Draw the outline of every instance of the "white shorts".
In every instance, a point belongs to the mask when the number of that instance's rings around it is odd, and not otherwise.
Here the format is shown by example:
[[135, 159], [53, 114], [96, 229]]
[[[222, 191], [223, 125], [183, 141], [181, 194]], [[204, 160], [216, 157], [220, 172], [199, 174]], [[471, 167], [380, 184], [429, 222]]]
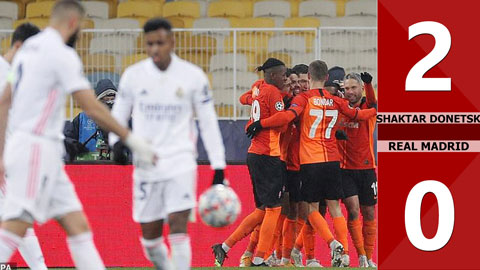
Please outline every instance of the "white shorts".
[[44, 223], [52, 218], [58, 218], [69, 213], [82, 210], [82, 206], [77, 196], [73, 185], [70, 181], [64, 170], [64, 164], [62, 160], [64, 150], [62, 141], [56, 141], [26, 134], [17, 134], [10, 136], [5, 149], [6, 189], [6, 197], [3, 205], [2, 220], [6, 220], [18, 218], [24, 216], [25, 212], [30, 215], [39, 223]]
[[156, 181], [143, 181], [134, 177], [133, 185], [133, 220], [139, 223], [147, 223], [160, 220], [167, 218], [168, 214], [182, 211], [194, 208], [196, 205], [196, 170], [183, 173], [168, 180]]

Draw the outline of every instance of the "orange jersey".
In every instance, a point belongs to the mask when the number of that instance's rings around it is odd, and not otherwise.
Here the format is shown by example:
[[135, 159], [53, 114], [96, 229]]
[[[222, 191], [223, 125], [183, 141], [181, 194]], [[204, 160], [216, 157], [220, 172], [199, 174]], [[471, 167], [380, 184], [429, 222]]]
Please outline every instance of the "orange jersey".
[[299, 149], [300, 145], [300, 130], [299, 123], [294, 122], [290, 125], [288, 130], [287, 131], [291, 137], [289, 142], [286, 162], [287, 164], [287, 170], [294, 171], [299, 171], [300, 169]]
[[257, 94], [258, 96], [258, 90], [261, 85], [264, 84], [264, 79], [259, 79], [252, 85], [251, 89], [240, 96], [239, 101], [242, 105], [252, 105], [253, 99]]
[[[247, 125], [248, 126], [255, 121], [267, 118], [275, 114], [284, 110], [284, 105], [281, 92], [277, 87], [263, 82], [258, 89], [258, 95], [252, 97], [252, 110], [251, 117]], [[264, 128], [252, 139], [251, 144], [248, 150], [248, 153], [253, 153], [261, 155], [280, 156], [280, 148], [279, 139], [282, 129], [274, 128]]]
[[[375, 161], [374, 144], [373, 134], [375, 129], [376, 121], [376, 117], [372, 117], [365, 121], [352, 120], [342, 116], [339, 122], [339, 128], [345, 131], [349, 140], [338, 140], [338, 147], [340, 155], [341, 167], [344, 169], [372, 169], [376, 167]], [[356, 107], [363, 109], [368, 108], [369, 105], [376, 103], [375, 95], [371, 84], [365, 84], [366, 98], [362, 98], [360, 105]]]
[[[289, 144], [291, 139], [290, 131], [291, 127], [291, 125], [289, 125], [285, 131], [280, 134], [280, 159], [285, 162], [287, 161], [287, 157]], [[281, 91], [282, 99], [286, 97], [287, 96], [291, 97], [291, 95], [287, 93]]]

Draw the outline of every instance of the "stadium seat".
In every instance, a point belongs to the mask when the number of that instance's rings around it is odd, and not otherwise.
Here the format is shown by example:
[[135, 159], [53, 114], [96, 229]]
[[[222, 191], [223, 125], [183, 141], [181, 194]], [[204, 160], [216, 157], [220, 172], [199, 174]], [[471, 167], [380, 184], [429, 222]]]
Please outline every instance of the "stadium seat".
[[275, 17], [286, 18], [290, 17], [291, 13], [290, 7], [290, 3], [286, 1], [262, 1], [260, 2], [256, 2], [254, 5], [253, 17]]
[[321, 25], [324, 26], [328, 27], [332, 26], [339, 27], [376, 27], [377, 25], [377, 18], [373, 16], [347, 16], [343, 17], [329, 18], [325, 17], [321, 19]]
[[[247, 71], [248, 61], [246, 55], [239, 53], [235, 54], [231, 53], [223, 53], [217, 54], [212, 56], [210, 60], [209, 72], [228, 71], [232, 71], [235, 69], [238, 71]], [[235, 56], [235, 61], [233, 60]]]
[[[94, 1], [100, 1], [108, 3], [109, 9], [109, 18], [112, 18], [116, 17], [117, 8], [118, 2], [118, 0], [91, 0]], [[83, 2], [92, 1], [90, 0], [84, 0]]]
[[163, 17], [173, 17], [177, 16], [180, 17], [199, 18], [200, 16], [200, 5], [198, 2], [188, 1], [178, 1], [176, 2], [168, 2], [164, 4], [163, 9]]
[[89, 50], [90, 54], [102, 54], [100, 53], [106, 54], [127, 55], [135, 53], [136, 43], [136, 37], [128, 35], [122, 36], [118, 35], [114, 36], [104, 36], [96, 37], [91, 40]]
[[85, 1], [82, 3], [86, 11], [86, 17], [94, 19], [108, 19], [109, 17], [109, 7], [108, 3], [101, 1]]
[[[275, 26], [275, 21], [271, 18], [232, 18], [231, 20], [230, 18], [231, 25], [232, 27], [237, 28], [274, 28]], [[251, 35], [251, 34], [262, 35], [273, 36], [275, 32], [273, 31], [265, 31], [261, 30], [263, 31], [238, 31], [237, 33], [240, 35], [246, 35], [244, 34]]]
[[169, 18], [169, 20], [173, 28], [185, 28], [185, 21], [180, 18], [176, 17], [173, 17]]
[[346, 2], [345, 7], [345, 16], [353, 16], [357, 15], [368, 16], [377, 16], [377, 10], [376, 1], [374, 0], [358, 0], [354, 1]]
[[311, 16], [316, 17], [323, 16], [332, 17], [336, 17], [337, 11], [337, 7], [336, 2], [328, 0], [322, 1], [315, 0], [311, 0], [309, 1], [305, 1], [300, 3], [299, 6], [299, 17], [304, 17]]
[[11, 46], [11, 38], [9, 35], [8, 37], [4, 37], [1, 39], [0, 48], [0, 55], [2, 55], [6, 53]]
[[[204, 35], [191, 35], [190, 32], [186, 32], [181, 38], [176, 39], [176, 47], [175, 45], [177, 51], [188, 52], [194, 52], [192, 51], [201, 52], [208, 52], [213, 55], [217, 49], [217, 41], [215, 37]], [[176, 34], [179, 35], [178, 31]]]
[[[13, 24], [13, 20], [12, 20], [9, 18], [0, 18], [0, 29], [12, 29]], [[2, 35], [3, 34], [0, 34], [0, 38]]]
[[220, 1], [216, 2], [211, 2], [208, 8], [208, 12], [207, 12], [209, 17], [233, 17], [242, 18], [247, 17], [248, 11], [245, 7], [244, 3], [235, 1]]
[[[195, 18], [186, 17], [178, 16], [175, 16], [171, 17], [165, 17], [173, 24], [171, 25], [175, 28], [192, 28], [195, 20]], [[181, 21], [183, 26], [183, 27], [174, 26], [174, 25], [172, 22], [173, 20], [177, 21]]]
[[119, 4], [117, 8], [117, 17], [120, 18], [130, 17], [150, 18], [161, 15], [161, 8], [162, 8], [161, 4], [153, 1], [128, 1]]
[[211, 53], [207, 52], [197, 52], [194, 51], [190, 52], [185, 52], [178, 54], [179, 57], [196, 65], [203, 69], [205, 71], [207, 71], [210, 63], [210, 59], [212, 55]]
[[[100, 29], [139, 29], [140, 27], [138, 20], [129, 18], [113, 18], [115, 19], [110, 19], [101, 21], [97, 21], [95, 25], [95, 28]], [[136, 33], [136, 36], [138, 36], [138, 33]]]
[[312, 53], [292, 53], [291, 55], [290, 53], [291, 59], [291, 65], [294, 66], [298, 64], [307, 64], [307, 65], [313, 61], [314, 59], [315, 61], [315, 55]]
[[345, 5], [348, 0], [336, 0], [337, 8], [337, 17], [341, 17], [345, 16]]
[[33, 2], [28, 4], [26, 10], [26, 18], [49, 18], [51, 13], [51, 11], [55, 3], [55, 1], [47, 1], [43, 2]]
[[127, 67], [134, 64], [135, 63], [147, 58], [149, 56], [145, 54], [131, 54], [133, 55], [124, 56], [121, 61], [122, 61], [122, 65], [121, 72], [123, 73]]
[[[285, 20], [285, 22], [284, 26], [288, 28], [296, 27], [300, 27], [317, 28], [320, 26], [320, 20], [316, 18], [308, 17], [297, 17], [295, 18], [290, 18]], [[314, 49], [315, 31], [286, 31], [285, 34], [301, 36], [305, 38], [307, 52], [311, 52]]]
[[22, 24], [26, 22], [29, 22], [35, 25], [41, 29], [42, 29], [46, 28], [49, 24], [49, 19], [47, 18], [29, 18], [31, 19], [26, 19], [18, 20], [13, 23], [13, 28], [15, 28]]
[[13, 21], [18, 19], [18, 8], [19, 10], [18, 4], [14, 2], [0, 1], [0, 18], [7, 18]]
[[273, 52], [271, 53], [263, 54], [259, 54], [257, 55], [257, 59], [258, 63], [262, 63], [266, 61], [269, 58], [276, 58], [284, 62], [287, 67], [291, 67], [291, 57], [290, 55], [286, 53], [277, 52]]
[[238, 35], [235, 46], [234, 45], [234, 37], [232, 36], [225, 39], [224, 43], [224, 48], [225, 52], [232, 52], [236, 50], [238, 52], [250, 52], [257, 53], [266, 52], [268, 47], [268, 43], [269, 37], [265, 35], [246, 34], [242, 35]]
[[90, 43], [93, 37], [94, 37], [94, 33], [89, 31], [85, 31], [85, 30], [80, 33], [80, 36], [77, 41], [75, 46], [76, 50], [80, 56], [83, 56], [88, 54], [89, 53]]
[[95, 87], [100, 80], [105, 79], [110, 79], [113, 83], [114, 85], [118, 87], [120, 78], [120, 75], [116, 73], [106, 72], [94, 72], [92, 73], [87, 73], [86, 76], [87, 78], [90, 82], [93, 87]]
[[[225, 18], [199, 18], [194, 21], [193, 28], [199, 29], [200, 28], [204, 28], [208, 29], [215, 28], [229, 28], [231, 27], [230, 20], [229, 20]], [[226, 36], [230, 34], [230, 31], [205, 31], [207, 32], [200, 31], [196, 31], [191, 33], [193, 34], [191, 35], [200, 34], [204, 34], [206, 33], [217, 36]]]
[[105, 72], [114, 73], [116, 68], [115, 62], [116, 60], [114, 55], [106, 54], [90, 54], [83, 57], [82, 56], [82, 60], [84, 67], [85, 73], [101, 72]]
[[268, 45], [268, 52], [272, 52], [293, 53], [306, 53], [306, 44], [304, 36], [288, 35], [280, 35], [270, 38]]

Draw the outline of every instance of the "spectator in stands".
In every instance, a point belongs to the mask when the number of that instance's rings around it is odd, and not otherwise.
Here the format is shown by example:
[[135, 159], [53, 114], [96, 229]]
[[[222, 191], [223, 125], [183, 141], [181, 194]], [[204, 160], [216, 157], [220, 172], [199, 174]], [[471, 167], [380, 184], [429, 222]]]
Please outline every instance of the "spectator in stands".
[[345, 78], [345, 71], [343, 67], [335, 66], [328, 70], [328, 79], [325, 84], [325, 89], [333, 95], [338, 96], [343, 98], [344, 96], [343, 81], [344, 76]]
[[[88, 152], [93, 152], [97, 151], [97, 141], [100, 140], [99, 145], [108, 147], [108, 136], [102, 130], [98, 128], [97, 124], [83, 112], [81, 112], [74, 118], [72, 122], [65, 125], [64, 131], [66, 139], [65, 144], [67, 152], [70, 156], [70, 160], [73, 160], [76, 155]], [[102, 79], [97, 84], [95, 91], [98, 100], [99, 100], [111, 109], [114, 103], [117, 91], [117, 89], [110, 79]]]

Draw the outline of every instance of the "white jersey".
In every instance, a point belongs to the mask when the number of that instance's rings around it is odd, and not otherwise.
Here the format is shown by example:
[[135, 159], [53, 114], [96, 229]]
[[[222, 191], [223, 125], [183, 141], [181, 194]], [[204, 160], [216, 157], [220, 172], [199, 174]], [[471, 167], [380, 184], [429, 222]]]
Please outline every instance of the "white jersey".
[[[197, 129], [194, 119], [195, 115], [199, 122], [199, 128], [213, 169], [223, 169], [225, 165], [225, 151], [220, 132], [207, 77], [200, 68], [172, 54], [172, 61], [166, 70], [162, 71], [156, 66], [151, 58], [146, 59], [128, 67], [121, 77], [118, 94], [111, 113], [124, 127], [132, 115], [132, 132], [152, 143], [159, 159], [155, 168], [146, 169], [135, 167], [135, 179], [142, 181], [160, 181], [168, 179], [196, 168], [196, 157]], [[112, 144], [118, 141], [118, 137], [111, 133], [110, 143]]]
[[2, 95], [6, 85], [7, 79], [7, 75], [9, 71], [10, 67], [9, 63], [0, 55], [0, 96]]
[[63, 138], [62, 132], [64, 127], [65, 117], [66, 96], [78, 90], [92, 89], [90, 85], [84, 76], [82, 64], [74, 49], [66, 45], [58, 32], [52, 28], [46, 28], [44, 31], [28, 39], [14, 57], [11, 71], [13, 75], [8, 77], [12, 87], [12, 105], [9, 118], [8, 127], [11, 133], [21, 132], [52, 139], [59, 140]]

